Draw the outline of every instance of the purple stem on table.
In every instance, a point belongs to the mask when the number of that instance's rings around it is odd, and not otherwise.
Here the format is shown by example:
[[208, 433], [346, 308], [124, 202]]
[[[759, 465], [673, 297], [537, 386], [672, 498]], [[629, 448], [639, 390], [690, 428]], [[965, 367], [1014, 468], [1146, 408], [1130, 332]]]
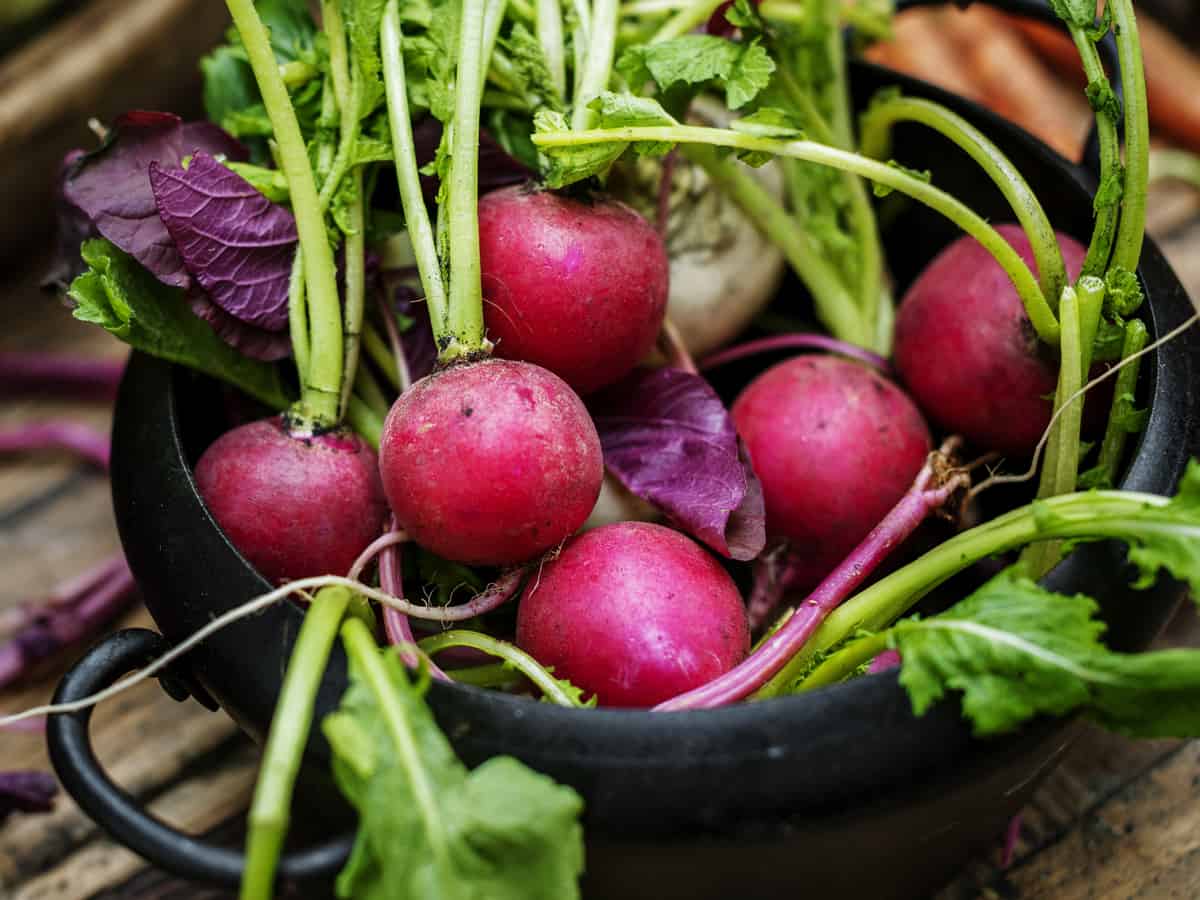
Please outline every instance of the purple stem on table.
[[79, 602], [79, 598], [127, 570], [127, 565], [123, 556], [118, 554], [65, 582], [58, 585], [41, 601], [25, 603], [0, 611], [0, 637], [6, 637], [30, 625], [49, 610], [70, 607]]
[[35, 771], [10, 771], [0, 773], [0, 824], [2, 824], [12, 812], [49, 812], [53, 806], [53, 800], [58, 791], [58, 785], [54, 778], [47, 773]]
[[887, 359], [867, 349], [824, 335], [805, 333], [795, 333], [753, 340], [719, 351], [703, 359], [698, 366], [703, 372], [721, 365], [765, 352], [793, 349], [832, 352], [862, 362], [874, 368], [887, 377], [893, 377], [894, 373]]
[[58, 597], [52, 605], [27, 611], [25, 623], [0, 646], [0, 688], [6, 687], [21, 678], [34, 666], [90, 634], [125, 610], [135, 595], [135, 581], [123, 558], [119, 556], [120, 566], [115, 568], [104, 578], [90, 582], [88, 586], [71, 597]]
[[742, 700], [766, 684], [804, 646], [827, 616], [838, 606], [933, 512], [945, 504], [964, 483], [965, 475], [954, 473], [942, 483], [930, 487], [935, 478], [934, 460], [946, 449], [933, 454], [918, 474], [912, 486], [897, 504], [843, 562], [813, 591], [784, 624], [739, 665], [711, 682], [659, 704], [655, 709], [667, 711], [716, 707]]
[[2, 352], [0, 356], [0, 394], [31, 391], [46, 391], [73, 396], [111, 399], [115, 396], [125, 365], [125, 360], [91, 358], [35, 352]]
[[100, 468], [107, 470], [109, 463], [110, 442], [108, 437], [90, 426], [67, 420], [50, 420], [25, 424], [0, 431], [0, 454], [25, 453], [49, 450], [66, 450], [76, 454]]

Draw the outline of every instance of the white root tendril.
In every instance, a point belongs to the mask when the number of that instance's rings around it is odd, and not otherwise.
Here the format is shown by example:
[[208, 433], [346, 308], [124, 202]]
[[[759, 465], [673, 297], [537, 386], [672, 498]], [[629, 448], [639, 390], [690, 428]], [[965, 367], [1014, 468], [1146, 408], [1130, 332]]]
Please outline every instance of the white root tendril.
[[225, 612], [186, 639], [143, 668], [103, 690], [82, 699], [68, 703], [43, 705], [0, 718], [0, 729], [28, 719], [47, 715], [71, 713], [88, 709], [103, 701], [110, 699], [155, 676], [177, 659], [216, 632], [264, 610], [294, 594], [330, 586], [342, 586], [410, 616], [437, 621], [461, 621], [479, 613], [471, 603], [464, 612], [452, 607], [429, 607], [412, 603], [347, 577], [329, 575], [298, 579]]

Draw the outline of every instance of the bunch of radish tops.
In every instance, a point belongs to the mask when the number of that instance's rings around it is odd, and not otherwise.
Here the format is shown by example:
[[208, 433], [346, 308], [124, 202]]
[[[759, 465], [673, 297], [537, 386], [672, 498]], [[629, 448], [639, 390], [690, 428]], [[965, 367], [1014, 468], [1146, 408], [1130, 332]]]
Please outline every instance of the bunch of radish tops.
[[[897, 664], [917, 715], [952, 691], [980, 736], [1011, 730], [1035, 715], [1079, 711], [1131, 735], [1200, 734], [1200, 652], [1118, 654], [1105, 647], [1093, 599], [1049, 593], [1036, 581], [1081, 540], [1124, 540], [1145, 587], [1160, 573], [1200, 586], [1200, 468], [1190, 470], [1174, 499], [1113, 490], [1131, 438], [1146, 422], [1136, 399], [1139, 354], [1148, 344], [1136, 271], [1143, 238], [1148, 154], [1144, 82], [1131, 0], [1110, 0], [1099, 22], [1093, 0], [1052, 0], [1079, 50], [1096, 116], [1102, 169], [1090, 243], [1057, 233], [1020, 173], [986, 135], [938, 103], [885, 92], [855, 121], [846, 86], [846, 49], [888, 30], [888, 10], [823, 0], [387, 0], [322, 0], [319, 27], [304, 0], [227, 0], [235, 28], [203, 64], [207, 123], [136, 111], [114, 122], [102, 148], [69, 158], [62, 188], [85, 268], [69, 286], [76, 313], [142, 350], [215, 376], [238, 390], [237, 418], [197, 461], [195, 481], [216, 520], [251, 565], [307, 607], [278, 706], [250, 819], [244, 898], [270, 895], [292, 788], [326, 660], [339, 637], [352, 664], [342, 708], [321, 721], [342, 790], [360, 814], [359, 842], [338, 883], [342, 897], [573, 897], [582, 863], [581, 798], [506, 757], [466, 771], [421, 700], [428, 679], [455, 681], [566, 705], [691, 710], [787, 695]], [[915, 121], [959, 146], [1011, 202], [1015, 224], [990, 224], [924, 174], [888, 158], [892, 126]], [[928, 205], [965, 231], [894, 302], [871, 189]], [[1034, 502], [986, 519], [973, 498], [1003, 481], [1029, 480]], [[734, 393], [717, 394], [706, 373], [769, 352], [776, 361]], [[987, 578], [904, 619], [931, 591], [982, 560], [995, 560]], [[1120, 52], [1123, 102], [1101, 66], [1095, 43], [1112, 29]], [[787, 268], [804, 288], [766, 308]], [[1101, 374], [1116, 387], [1096, 395], [1082, 389]], [[732, 344], [753, 321], [756, 340]]]

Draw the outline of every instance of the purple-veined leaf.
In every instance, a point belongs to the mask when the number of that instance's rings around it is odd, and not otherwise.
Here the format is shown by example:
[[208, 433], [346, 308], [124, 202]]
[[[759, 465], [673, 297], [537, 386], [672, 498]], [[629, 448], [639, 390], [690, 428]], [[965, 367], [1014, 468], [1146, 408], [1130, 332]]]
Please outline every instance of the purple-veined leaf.
[[291, 355], [290, 333], [285, 329], [281, 331], [270, 331], [245, 323], [221, 309], [204, 292], [192, 287], [187, 296], [189, 307], [195, 315], [204, 320], [221, 339], [247, 357], [268, 362], [280, 360]]
[[186, 169], [149, 162], [149, 178], [158, 213], [186, 268], [217, 306], [238, 320], [271, 333], [285, 329], [288, 321], [288, 287], [297, 239], [295, 220], [287, 209], [268, 200], [248, 182], [205, 152], [197, 152]]
[[630, 491], [662, 510], [675, 524], [726, 557], [741, 560], [754, 559], [765, 547], [765, 514], [761, 488], [738, 437], [732, 419], [714, 390], [702, 377], [673, 368], [653, 370], [639, 369], [623, 380], [588, 400], [601, 441], [606, 466]]
[[243, 146], [211, 123], [185, 123], [176, 115], [161, 112], [133, 111], [118, 117], [103, 147], [76, 160], [64, 177], [63, 195], [67, 203], [84, 214], [100, 234], [136, 259], [161, 281], [172, 286], [186, 287], [190, 280], [182, 258], [159, 216], [149, 178], [149, 165], [179, 166], [185, 157], [201, 151], [240, 160], [247, 158]]

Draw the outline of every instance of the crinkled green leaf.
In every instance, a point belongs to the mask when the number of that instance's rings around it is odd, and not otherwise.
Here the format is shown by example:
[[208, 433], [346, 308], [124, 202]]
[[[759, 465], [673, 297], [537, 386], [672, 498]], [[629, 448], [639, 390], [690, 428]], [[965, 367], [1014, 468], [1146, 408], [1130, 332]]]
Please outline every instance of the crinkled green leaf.
[[945, 613], [929, 619], [903, 621], [893, 628], [891, 642], [903, 659], [900, 678], [918, 715], [952, 691], [961, 695], [963, 713], [979, 736], [1011, 731], [1035, 716], [1082, 712], [1112, 730], [1140, 737], [1200, 736], [1200, 650], [1172, 650], [1131, 655], [1111, 652], [1100, 641], [1105, 625], [1095, 618], [1096, 604], [1089, 597], [1056, 595], [1025, 579], [1003, 574]]
[[[570, 146], [541, 148], [543, 180], [548, 187], [556, 189], [605, 173], [613, 163], [629, 147], [627, 142], [616, 141], [604, 143]], [[534, 116], [535, 133], [564, 132], [571, 130], [561, 113], [543, 109]]]
[[75, 305], [74, 316], [81, 320], [99, 325], [137, 350], [186, 366], [227, 381], [275, 409], [284, 409], [290, 402], [277, 367], [244, 356], [221, 339], [207, 324], [192, 313], [182, 290], [164, 285], [129, 256], [105, 239], [88, 240], [81, 246], [81, 254], [89, 269], [72, 283], [69, 294]]
[[539, 97], [542, 106], [562, 112], [566, 106], [555, 85], [541, 43], [523, 23], [517, 22], [512, 28], [508, 36], [500, 41], [513, 63], [513, 70], [518, 80], [516, 87], [517, 93]]
[[[389, 683], [388, 703], [397, 711], [417, 749], [415, 765], [401, 754], [378, 699], [351, 664], [350, 684], [338, 711], [326, 717], [321, 726], [334, 752], [334, 774], [345, 796], [359, 812], [359, 830], [354, 850], [336, 885], [339, 897], [397, 900], [563, 900], [578, 896], [577, 879], [583, 868], [582, 830], [578, 820], [583, 806], [577, 794], [509, 757], [496, 757], [470, 772], [458, 761], [416, 687], [393, 652], [382, 650]], [[433, 808], [424, 807], [413, 786], [418, 780], [429, 786]]]
[[1137, 517], [1139, 538], [1129, 547], [1129, 558], [1139, 568], [1141, 575], [1133, 587], [1144, 588], [1153, 584], [1159, 570], [1164, 569], [1175, 578], [1188, 583], [1194, 597], [1200, 603], [1200, 463], [1191, 459], [1174, 498], [1165, 507], [1149, 507]]
[[1051, 7], [1056, 15], [1070, 26], [1087, 29], [1092, 27], [1095, 22], [1097, 5], [1095, 0], [1049, 0]]
[[697, 91], [715, 83], [725, 89], [729, 109], [737, 109], [752, 101], [769, 83], [776, 66], [767, 51], [757, 40], [741, 43], [711, 35], [692, 34], [656, 43], [635, 45], [624, 52], [618, 60], [617, 69], [635, 89], [650, 79], [664, 92], [677, 85], [692, 86]]
[[[623, 93], [603, 92], [589, 103], [589, 108], [596, 112], [596, 128], [651, 127], [672, 127], [678, 123], [656, 100]], [[642, 141], [634, 143], [634, 148], [639, 154], [656, 156], [666, 154], [674, 146], [673, 142]]]
[[1121, 102], [1107, 79], [1097, 79], [1088, 83], [1085, 90], [1087, 98], [1094, 111], [1107, 117], [1114, 123], [1120, 121], [1123, 115]]
[[1104, 303], [1104, 312], [1111, 316], [1128, 317], [1140, 307], [1143, 297], [1141, 286], [1136, 274], [1120, 267], [1113, 267], [1105, 274], [1106, 293]]
[[226, 161], [225, 165], [249, 183], [273, 203], [286, 204], [290, 202], [290, 190], [285, 176], [280, 170], [261, 166], [251, 163], [243, 163], [235, 161]]

